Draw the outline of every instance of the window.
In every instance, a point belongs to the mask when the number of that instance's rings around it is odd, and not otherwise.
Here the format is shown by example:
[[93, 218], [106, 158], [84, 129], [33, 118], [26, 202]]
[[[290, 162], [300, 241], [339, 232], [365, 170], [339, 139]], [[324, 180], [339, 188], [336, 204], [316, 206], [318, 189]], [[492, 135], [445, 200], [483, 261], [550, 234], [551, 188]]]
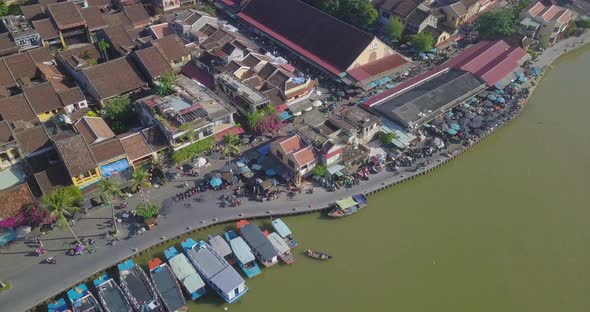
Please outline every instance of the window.
[[281, 152], [277, 150], [276, 152], [276, 156], [280, 159], [283, 160], [283, 156]]
[[295, 165], [292, 160], [288, 160], [288, 164], [291, 168], [295, 169]]

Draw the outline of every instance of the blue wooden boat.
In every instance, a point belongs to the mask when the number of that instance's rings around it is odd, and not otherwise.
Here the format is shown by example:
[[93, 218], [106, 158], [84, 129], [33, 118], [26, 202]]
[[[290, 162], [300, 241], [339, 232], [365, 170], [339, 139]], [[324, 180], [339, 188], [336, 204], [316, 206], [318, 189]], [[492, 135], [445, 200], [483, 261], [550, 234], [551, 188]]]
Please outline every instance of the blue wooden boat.
[[357, 194], [340, 200], [335, 203], [335, 207], [327, 214], [331, 217], [339, 218], [348, 216], [353, 214], [357, 212], [363, 208], [367, 206], [367, 197], [363, 194]]
[[123, 291], [136, 311], [164, 312], [164, 310], [159, 302], [157, 292], [154, 286], [144, 271], [131, 260], [128, 260], [117, 265], [120, 278], [120, 285]]
[[204, 282], [186, 256], [178, 252], [173, 246], [165, 250], [165, 255], [172, 270], [179, 281], [192, 300], [198, 299], [206, 293], [205, 283]]
[[238, 264], [248, 278], [251, 278], [258, 275], [262, 273], [260, 268], [256, 262], [255, 258], [250, 248], [242, 238], [235, 232], [235, 231], [231, 230], [224, 233], [225, 238], [229, 243], [232, 250], [236, 258]]
[[298, 244], [296, 240], [293, 238], [292, 233], [288, 226], [280, 219], [274, 219], [272, 222], [272, 226], [276, 233], [282, 237], [287, 243], [291, 249], [295, 248]]
[[121, 288], [117, 285], [113, 279], [104, 274], [98, 278], [93, 281], [94, 286], [99, 299], [103, 307], [106, 312], [133, 312], [133, 309], [128, 299], [123, 292]]
[[248, 290], [243, 279], [227, 261], [213, 249], [210, 245], [203, 241], [196, 242], [189, 238], [181, 243], [185, 254], [208, 285], [221, 297], [228, 303], [233, 303], [245, 294]]
[[85, 284], [81, 284], [67, 291], [67, 296], [70, 303], [72, 307], [72, 312], [104, 312], [100, 305], [97, 299], [94, 297]]
[[48, 312], [66, 312], [71, 311], [68, 306], [64, 298], [61, 298], [56, 301], [48, 304]]
[[186, 302], [181, 289], [176, 278], [171, 269], [167, 264], [162, 262], [159, 258], [154, 258], [148, 262], [149, 272], [157, 292], [163, 304], [167, 311], [172, 312], [188, 311], [188, 307], [186, 306]]

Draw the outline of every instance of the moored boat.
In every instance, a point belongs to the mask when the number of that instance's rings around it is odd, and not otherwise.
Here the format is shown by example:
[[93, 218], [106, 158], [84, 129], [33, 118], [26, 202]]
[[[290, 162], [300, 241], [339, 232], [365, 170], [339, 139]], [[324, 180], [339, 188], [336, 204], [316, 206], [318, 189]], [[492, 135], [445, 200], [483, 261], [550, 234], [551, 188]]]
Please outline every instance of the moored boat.
[[223, 234], [226, 240], [228, 241], [237, 261], [238, 264], [248, 278], [251, 278], [258, 275], [262, 272], [256, 261], [253, 253], [252, 253], [250, 248], [243, 239], [242, 237], [238, 236], [236, 232], [231, 230]]
[[321, 260], [327, 260], [333, 258], [333, 257], [325, 253], [314, 251], [310, 249], [309, 248], [306, 252], [306, 255], [312, 258], [318, 259]]
[[67, 312], [71, 311], [68, 306], [64, 298], [60, 298], [54, 302], [48, 304], [48, 312]]
[[85, 284], [81, 284], [67, 291], [67, 296], [72, 307], [72, 312], [102, 312], [103, 310], [100, 305], [97, 299], [94, 297]]
[[206, 293], [205, 283], [204, 282], [188, 259], [184, 254], [178, 252], [173, 246], [165, 250], [165, 255], [172, 270], [179, 281], [192, 300], [198, 299]]
[[144, 271], [131, 260], [128, 260], [117, 265], [120, 278], [120, 286], [123, 291], [136, 311], [164, 312], [158, 299], [158, 296], [154, 286]]
[[158, 258], [154, 258], [148, 262], [149, 271], [156, 290], [159, 295], [166, 310], [170, 312], [188, 311], [184, 297], [176, 278], [169, 266]]
[[186, 255], [207, 284], [221, 297], [228, 303], [233, 303], [245, 294], [248, 290], [243, 279], [227, 261], [220, 255], [208, 244], [203, 241], [196, 242], [190, 238], [181, 243], [181, 244]]
[[276, 233], [282, 237], [287, 243], [291, 249], [295, 248], [298, 244], [296, 240], [293, 238], [292, 233], [288, 226], [280, 219], [274, 219], [272, 222], [272, 226]]
[[219, 235], [213, 236], [209, 235], [209, 243], [217, 252], [219, 254], [224, 257], [225, 260], [231, 265], [235, 264], [237, 262], [236, 261], [232, 253], [232, 251], [226, 240]]
[[240, 233], [244, 240], [250, 247], [256, 259], [266, 267], [270, 267], [278, 263], [278, 253], [268, 239], [256, 224], [250, 224], [245, 220], [240, 220], [237, 225]]
[[98, 278], [93, 281], [94, 286], [99, 300], [103, 307], [106, 312], [133, 312], [133, 309], [129, 301], [119, 286], [115, 282], [113, 279], [104, 274]]
[[334, 208], [327, 214], [331, 217], [335, 217], [338, 218], [348, 216], [353, 214], [357, 212], [363, 208], [367, 206], [367, 197], [363, 194], [358, 194], [348, 197], [344, 198], [336, 202]]
[[287, 264], [291, 264], [295, 262], [295, 258], [291, 252], [291, 249], [285, 240], [277, 233], [273, 232], [268, 235], [267, 237], [277, 252], [280, 259]]

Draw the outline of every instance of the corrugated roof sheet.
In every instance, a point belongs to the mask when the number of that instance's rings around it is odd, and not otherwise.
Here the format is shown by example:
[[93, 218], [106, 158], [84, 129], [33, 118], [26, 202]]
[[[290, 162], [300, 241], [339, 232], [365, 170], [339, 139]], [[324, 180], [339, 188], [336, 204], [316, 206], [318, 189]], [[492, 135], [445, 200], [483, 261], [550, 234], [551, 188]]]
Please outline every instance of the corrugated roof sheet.
[[337, 201], [336, 204], [342, 209], [344, 209], [357, 205], [357, 203], [352, 197], [348, 197]]
[[218, 235], [214, 236], [209, 239], [209, 242], [216, 252], [225, 257], [226, 256], [231, 254], [232, 252], [229, 245], [228, 244], [225, 240], [225, 239]]
[[268, 261], [277, 256], [277, 252], [276, 251], [268, 239], [264, 235], [258, 226], [254, 224], [248, 224], [239, 229], [244, 239], [253, 250], [255, 254], [259, 255], [264, 261]]
[[287, 237], [292, 235], [291, 231], [285, 223], [280, 219], [276, 219], [272, 221], [272, 225], [275, 230], [279, 235], [283, 237]]
[[270, 233], [267, 237], [273, 246], [278, 252], [283, 254], [289, 252], [290, 248], [287, 244], [282, 237], [280, 237], [278, 233], [272, 232], [274, 233]]
[[184, 254], [179, 254], [174, 257], [168, 260], [171, 268], [176, 276], [181, 282], [189, 293], [192, 293], [205, 286], [205, 284], [195, 269]]
[[238, 237], [231, 240], [230, 243], [232, 249], [239, 262], [244, 263], [248, 263], [255, 260], [255, 258], [250, 248], [246, 243], [241, 237]]

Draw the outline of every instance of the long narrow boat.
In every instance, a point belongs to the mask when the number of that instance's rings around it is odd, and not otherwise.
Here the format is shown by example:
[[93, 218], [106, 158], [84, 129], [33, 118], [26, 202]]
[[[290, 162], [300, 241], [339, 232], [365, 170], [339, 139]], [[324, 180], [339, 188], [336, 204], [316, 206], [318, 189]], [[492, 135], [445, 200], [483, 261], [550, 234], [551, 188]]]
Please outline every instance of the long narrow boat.
[[250, 224], [245, 220], [240, 220], [237, 224], [238, 229], [243, 239], [251, 248], [252, 252], [260, 263], [261, 263], [266, 267], [270, 267], [278, 263], [278, 254], [275, 249], [259, 227], [255, 224]]
[[250, 248], [242, 238], [234, 231], [230, 230], [224, 234], [225, 238], [229, 243], [232, 250], [237, 259], [237, 263], [248, 278], [252, 278], [262, 273], [261, 269], [256, 262], [255, 258]]
[[213, 249], [210, 245], [203, 241], [196, 242], [190, 238], [181, 243], [185, 254], [208, 285], [221, 297], [228, 303], [233, 303], [245, 294], [248, 290], [243, 279], [227, 261]]
[[68, 306], [64, 298], [60, 298], [54, 302], [48, 304], [48, 312], [67, 312], [71, 311]]
[[192, 300], [196, 300], [206, 293], [205, 283], [204, 282], [188, 259], [184, 254], [178, 252], [173, 246], [165, 250], [165, 255], [172, 270], [179, 281]]
[[97, 299], [94, 297], [85, 284], [81, 284], [67, 291], [67, 296], [69, 300], [72, 307], [72, 312], [102, 312], [103, 310], [100, 305]]
[[115, 282], [113, 279], [104, 274], [98, 278], [93, 281], [94, 286], [101, 304], [106, 312], [133, 312], [133, 309], [129, 301], [119, 286]]
[[336, 202], [334, 208], [327, 214], [331, 217], [339, 218], [351, 215], [357, 212], [363, 208], [367, 206], [367, 197], [363, 194], [358, 194], [348, 197], [344, 198]]
[[209, 243], [217, 252], [218, 253], [223, 256], [226, 261], [231, 265], [235, 264], [236, 262], [235, 258], [232, 253], [232, 251], [227, 241], [223, 239], [220, 235], [213, 236], [209, 235]]
[[170, 312], [188, 311], [185, 299], [176, 278], [171, 269], [167, 264], [162, 262], [159, 258], [154, 258], [148, 262], [148, 265], [151, 278], [166, 310]]
[[136, 311], [164, 312], [158, 299], [158, 296], [154, 286], [144, 271], [131, 260], [128, 260], [117, 265], [120, 278], [120, 285], [123, 291]]
[[287, 264], [291, 264], [295, 262], [295, 258], [291, 252], [291, 249], [287, 243], [278, 233], [272, 232], [267, 237], [270, 241], [273, 246], [278, 253], [278, 257]]
[[280, 219], [274, 219], [272, 222], [272, 226], [276, 233], [282, 237], [287, 243], [291, 249], [295, 248], [298, 244], [296, 240], [293, 238], [292, 233], [288, 226]]
[[318, 259], [321, 260], [328, 260], [332, 258], [333, 257], [325, 253], [314, 251], [310, 249], [306, 251], [306, 255], [312, 258]]

